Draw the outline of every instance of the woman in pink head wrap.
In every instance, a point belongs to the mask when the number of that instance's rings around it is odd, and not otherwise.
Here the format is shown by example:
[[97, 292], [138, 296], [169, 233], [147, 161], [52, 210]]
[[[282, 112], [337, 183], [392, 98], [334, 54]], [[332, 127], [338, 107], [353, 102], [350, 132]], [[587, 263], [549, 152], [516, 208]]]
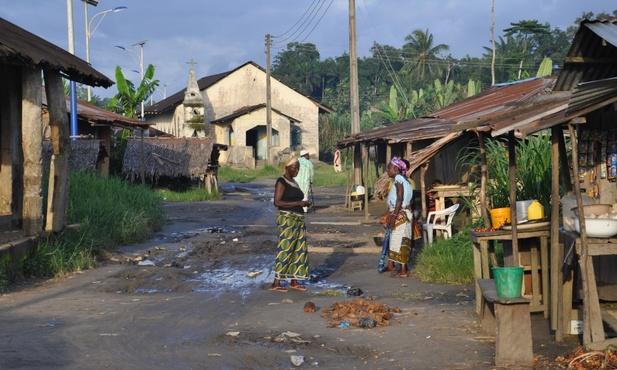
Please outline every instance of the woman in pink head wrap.
[[[410, 261], [412, 242], [411, 224], [413, 217], [410, 206], [413, 195], [413, 188], [411, 184], [405, 176], [408, 168], [403, 160], [397, 157], [393, 157], [387, 165], [387, 175], [395, 180], [394, 181], [387, 200], [389, 215], [386, 221], [386, 236], [382, 252], [382, 256], [378, 270], [380, 272], [393, 271], [391, 277], [409, 277], [409, 272], [406, 266]], [[396, 263], [400, 264], [400, 271], [396, 271]], [[388, 261], [387, 268], [385, 265], [386, 258]]]

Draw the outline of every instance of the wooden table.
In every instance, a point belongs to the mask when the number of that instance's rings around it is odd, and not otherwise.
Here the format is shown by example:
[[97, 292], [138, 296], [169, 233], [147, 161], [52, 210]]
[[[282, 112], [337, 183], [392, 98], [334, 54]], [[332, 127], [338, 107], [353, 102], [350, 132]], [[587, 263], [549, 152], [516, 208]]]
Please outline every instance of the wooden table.
[[434, 194], [435, 204], [435, 210], [442, 210], [446, 208], [445, 205], [447, 199], [452, 198], [457, 198], [466, 197], [477, 194], [478, 191], [471, 192], [469, 188], [465, 187], [448, 187], [450, 186], [442, 187], [438, 186], [428, 191], [435, 193]]
[[[617, 344], [617, 338], [606, 339], [603, 324], [603, 320], [616, 330], [617, 322], [612, 316], [601, 311], [592, 256], [617, 255], [617, 238], [593, 238], [587, 237], [587, 263], [583, 266], [583, 261], [579, 259], [579, 266], [582, 274], [586, 272], [589, 295], [589, 302], [584, 302], [588, 307], [589, 313], [589, 322], [583, 322], [583, 330], [588, 330], [588, 334], [583, 336], [583, 344], [591, 349], [601, 350], [611, 345]], [[571, 278], [558, 286], [559, 291], [554, 295], [553, 299], [557, 299], [558, 304], [556, 338], [561, 338], [564, 333], [568, 333], [572, 317], [572, 299], [573, 279]], [[561, 247], [567, 248], [571, 243], [575, 243], [576, 252], [580, 257], [582, 250], [580, 235], [576, 232], [560, 230], [559, 241]]]
[[[544, 312], [544, 317], [549, 318], [549, 271], [548, 240], [550, 233], [549, 226], [537, 227], [539, 228], [517, 229], [518, 239], [538, 238], [540, 242], [539, 259], [538, 256], [538, 246], [531, 246], [531, 266], [525, 266], [526, 271], [531, 270], [532, 290], [530, 312]], [[477, 232], [470, 230], [470, 239], [474, 245], [474, 267], [476, 298], [476, 312], [480, 314], [483, 303], [483, 299], [479, 283], [479, 279], [490, 279], [489, 256], [488, 246], [489, 242], [494, 240], [505, 241], [512, 241], [512, 231], [501, 230], [490, 232]], [[540, 292], [540, 282], [542, 286], [542, 290]]]

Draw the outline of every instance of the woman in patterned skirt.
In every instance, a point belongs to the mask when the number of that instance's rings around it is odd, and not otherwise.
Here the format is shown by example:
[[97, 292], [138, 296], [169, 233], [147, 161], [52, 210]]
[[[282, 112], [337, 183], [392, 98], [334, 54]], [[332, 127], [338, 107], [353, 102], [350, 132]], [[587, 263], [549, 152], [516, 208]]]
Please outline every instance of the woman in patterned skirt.
[[287, 289], [280, 284], [281, 280], [290, 279], [289, 288], [302, 291], [306, 290], [305, 286], [298, 283], [298, 280], [308, 280], [310, 276], [305, 224], [303, 207], [311, 207], [309, 200], [303, 200], [304, 194], [294, 179], [298, 173], [300, 164], [296, 158], [292, 157], [285, 165], [285, 174], [277, 179], [274, 194], [274, 205], [278, 208], [277, 217], [278, 234], [279, 238], [274, 269], [275, 278], [270, 288], [271, 291], [287, 292]]

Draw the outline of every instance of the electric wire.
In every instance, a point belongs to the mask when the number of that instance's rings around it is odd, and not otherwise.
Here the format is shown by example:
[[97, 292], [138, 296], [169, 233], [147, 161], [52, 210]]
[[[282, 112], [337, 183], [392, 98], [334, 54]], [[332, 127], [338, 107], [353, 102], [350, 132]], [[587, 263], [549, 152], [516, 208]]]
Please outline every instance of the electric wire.
[[[278, 43], [286, 43], [287, 40], [289, 40], [295, 36], [297, 32], [301, 29], [310, 17], [317, 7], [318, 3], [325, 1], [326, 0], [313, 0], [313, 2], [301, 17], [295, 24], [295, 25], [283, 34], [287, 33], [297, 25], [300, 24], [289, 36], [279, 41], [273, 41], [273, 44]], [[281, 37], [282, 35], [278, 36], [274, 36], [271, 38], [275, 39]], [[294, 41], [289, 41], [292, 42]]]
[[309, 7], [305, 12], [298, 20], [295, 24], [286, 31], [279, 35], [273, 36], [271, 37], [275, 38], [279, 38], [287, 34], [288, 33], [298, 25], [298, 23], [302, 20], [309, 10], [317, 0], [313, 0], [313, 1]]

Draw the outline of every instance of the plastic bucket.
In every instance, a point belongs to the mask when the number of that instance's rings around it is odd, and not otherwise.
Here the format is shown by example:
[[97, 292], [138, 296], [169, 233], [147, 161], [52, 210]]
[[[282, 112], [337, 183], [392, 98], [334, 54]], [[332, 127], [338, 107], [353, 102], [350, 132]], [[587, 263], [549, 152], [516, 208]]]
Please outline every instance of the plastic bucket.
[[517, 217], [518, 221], [527, 220], [529, 206], [532, 204], [533, 200], [524, 200], [520, 201], [516, 201], [516, 207]]
[[493, 275], [495, 280], [497, 295], [506, 298], [515, 298], [521, 296], [523, 279], [523, 267], [492, 267]]
[[491, 209], [490, 212], [492, 226], [493, 228], [497, 228], [501, 227], [504, 223], [510, 222], [510, 208], [499, 208], [495, 209]]

